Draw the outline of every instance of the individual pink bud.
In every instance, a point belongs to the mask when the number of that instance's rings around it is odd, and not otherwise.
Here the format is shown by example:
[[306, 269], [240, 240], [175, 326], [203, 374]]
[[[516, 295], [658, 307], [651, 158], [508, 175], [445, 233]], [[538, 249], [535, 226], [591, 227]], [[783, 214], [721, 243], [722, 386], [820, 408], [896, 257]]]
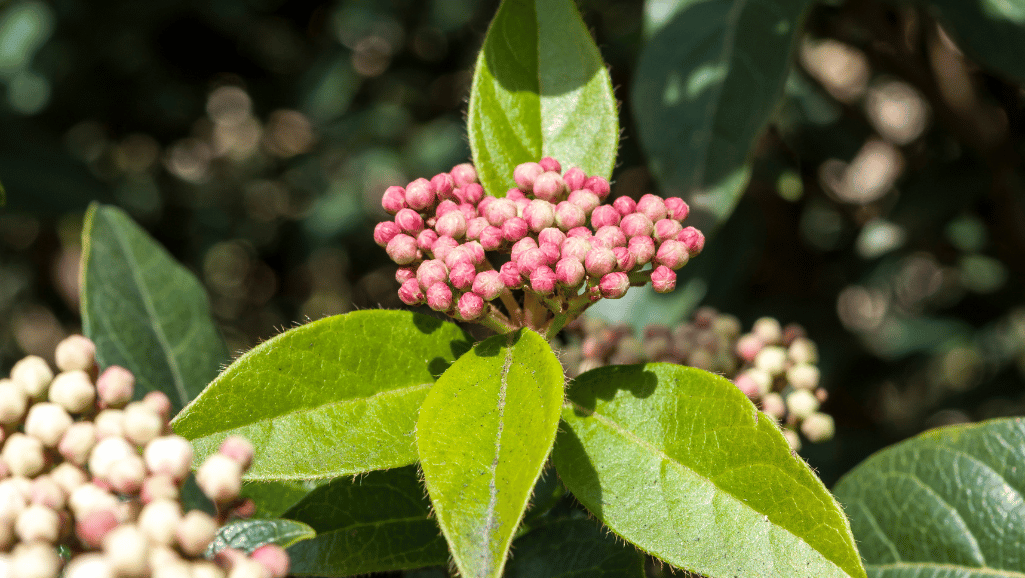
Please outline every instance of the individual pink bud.
[[619, 247], [625, 247], [627, 244], [627, 239], [625, 235], [618, 226], [604, 226], [597, 230], [593, 238], [608, 248]]
[[523, 211], [523, 218], [526, 222], [532, 231], [538, 232], [551, 227], [555, 221], [555, 209], [553, 205], [547, 201], [539, 199], [533, 199]]
[[566, 237], [577, 237], [586, 239], [590, 239], [593, 235], [593, 232], [588, 227], [584, 226], [580, 226], [569, 229], [566, 233]]
[[591, 215], [591, 224], [596, 230], [606, 226], [614, 226], [619, 224], [622, 217], [614, 207], [609, 205], [602, 205], [595, 208]]
[[638, 202], [636, 211], [645, 214], [654, 223], [667, 217], [667, 210], [663, 199], [653, 194], [644, 194]]
[[565, 233], [559, 229], [554, 227], [549, 227], [540, 231], [538, 235], [538, 245], [545, 244], [553, 244], [559, 246], [561, 246], [566, 237]]
[[546, 258], [545, 265], [554, 266], [557, 261], [561, 258], [561, 251], [559, 246], [549, 243], [542, 243], [539, 248]]
[[530, 249], [537, 249], [539, 245], [532, 237], [525, 237], [512, 245], [510, 257], [513, 262], [517, 261], [520, 255], [524, 252]]
[[484, 307], [484, 301], [482, 297], [473, 292], [466, 292], [459, 297], [456, 308], [458, 316], [463, 320], [470, 321], [479, 318], [482, 314]]
[[413, 306], [422, 303], [424, 299], [424, 293], [418, 281], [414, 278], [406, 281], [402, 284], [398, 292], [399, 298], [407, 305]]
[[525, 277], [529, 277], [534, 270], [547, 264], [547, 256], [538, 248], [532, 248], [520, 253], [517, 263], [520, 274]]
[[115, 463], [111, 469], [108, 478], [111, 488], [116, 492], [122, 494], [137, 494], [141, 488], [147, 474], [144, 462], [138, 455], [132, 455]]
[[161, 417], [165, 421], [169, 420], [172, 406], [170, 398], [164, 393], [160, 391], [152, 391], [145, 394], [141, 401], [147, 405]]
[[549, 294], [554, 291], [556, 283], [556, 276], [554, 271], [548, 266], [543, 265], [534, 269], [530, 274], [530, 278], [531, 288], [534, 292], [542, 294]]
[[582, 189], [578, 190], [573, 190], [570, 194], [567, 201], [580, 207], [586, 215], [590, 215], [594, 209], [598, 207], [601, 201], [593, 192], [588, 189]]
[[694, 256], [698, 255], [704, 248], [705, 238], [702, 232], [692, 226], [684, 227], [677, 237], [677, 240], [682, 242], [686, 245], [689, 255]]
[[425, 229], [418, 234], [416, 240], [418, 249], [423, 252], [431, 252], [439, 236], [433, 229]]
[[585, 184], [587, 180], [587, 176], [581, 168], [577, 167], [572, 167], [565, 172], [563, 178], [569, 190], [573, 191], [585, 188]]
[[503, 264], [499, 271], [500, 278], [505, 286], [510, 289], [516, 289], [521, 287], [523, 282], [523, 278], [519, 271], [518, 266], [515, 261], [510, 261]]
[[465, 234], [467, 227], [467, 222], [461, 211], [450, 211], [438, 219], [434, 229], [441, 235], [448, 236], [458, 239]]
[[65, 432], [57, 446], [58, 452], [71, 463], [82, 466], [86, 461], [97, 440], [95, 424], [88, 421], [73, 423]]
[[659, 247], [655, 257], [655, 263], [663, 265], [675, 270], [680, 268], [688, 263], [689, 257], [686, 246], [682, 242], [670, 239], [662, 243]]
[[689, 213], [689, 206], [682, 198], [676, 197], [669, 197], [664, 201], [667, 212], [667, 217], [679, 221], [685, 220]]
[[[196, 481], [205, 495], [216, 503], [222, 503], [230, 501], [237, 497], [241, 489], [241, 476], [243, 471], [239, 463], [221, 454], [215, 454], [208, 457], [196, 473]], [[154, 504], [160, 502], [155, 500]]]
[[518, 165], [514, 170], [513, 176], [516, 183], [519, 188], [524, 191], [531, 191], [535, 180], [544, 170], [539, 163], [531, 162], [526, 162]]
[[480, 216], [478, 211], [476, 207], [469, 203], [462, 203], [458, 205], [458, 210], [463, 214], [464, 218], [468, 221], [477, 217]]
[[86, 545], [92, 548], [98, 548], [102, 544], [103, 538], [120, 524], [114, 511], [110, 509], [100, 509], [90, 512], [82, 517], [77, 519], [75, 527], [75, 532], [78, 538]]
[[612, 272], [602, 276], [599, 282], [599, 288], [602, 297], [610, 299], [618, 299], [625, 295], [630, 286], [628, 274], [624, 272]]
[[630, 239], [628, 243], [628, 248], [635, 257], [638, 266], [642, 266], [650, 262], [656, 252], [655, 244], [652, 238], [647, 236], [638, 236]]
[[530, 199], [526, 197], [526, 196], [521, 189], [514, 187], [508, 189], [506, 193], [505, 198], [516, 202], [519, 207], [519, 201], [526, 201], [529, 203]]
[[653, 222], [643, 213], [636, 212], [628, 215], [624, 216], [620, 224], [620, 228], [628, 238], [632, 238], [636, 236], [646, 236], [651, 235], [653, 228]]
[[486, 251], [494, 251], [499, 249], [505, 240], [502, 229], [494, 226], [489, 225], [480, 232], [480, 243]]
[[586, 257], [592, 246], [589, 240], [581, 237], [568, 237], [563, 243], [561, 247], [561, 258], [572, 258], [582, 263]]
[[407, 207], [405, 199], [405, 189], [400, 186], [389, 186], [386, 190], [382, 198], [382, 207], [390, 214], [394, 215], [400, 210]]
[[63, 372], [69, 372], [74, 370], [91, 371], [95, 363], [96, 346], [93, 341], [81, 335], [74, 334], [64, 339], [55, 348], [55, 361], [58, 368]]
[[517, 217], [512, 217], [504, 222], [502, 226], [502, 235], [505, 241], [513, 243], [523, 238], [527, 233], [529, 228], [527, 223], [524, 219]]
[[435, 259], [446, 261], [449, 253], [458, 246], [461, 244], [452, 237], [444, 236], [439, 236], [437, 240], [434, 243], [431, 251]]
[[497, 199], [486, 205], [483, 213], [490, 224], [496, 227], [500, 227], [506, 220], [517, 216], [517, 211], [515, 203], [511, 200], [504, 198]]
[[407, 185], [405, 192], [405, 200], [408, 207], [417, 211], [423, 210], [429, 207], [435, 203], [436, 196], [430, 181], [423, 178], [418, 178]]
[[416, 240], [411, 236], [404, 234], [398, 234], [389, 241], [386, 247], [386, 252], [393, 261], [399, 265], [407, 265], [417, 259], [418, 249]]
[[449, 270], [445, 263], [437, 259], [423, 261], [416, 270], [416, 278], [420, 285], [425, 290], [436, 283], [445, 282], [448, 278], [449, 274]]
[[401, 228], [394, 221], [384, 221], [376, 224], [374, 231], [374, 241], [380, 246], [385, 247], [391, 239], [402, 232]]
[[676, 238], [683, 228], [679, 221], [670, 218], [666, 218], [655, 222], [653, 230], [653, 236], [659, 243]]
[[457, 187], [464, 187], [469, 184], [477, 182], [477, 174], [475, 169], [471, 163], [464, 163], [453, 167], [450, 173]]
[[285, 578], [289, 572], [289, 565], [290, 561], [287, 553], [282, 547], [275, 544], [269, 544], [256, 549], [251, 553], [250, 558], [266, 568], [269, 574], [269, 578]]
[[151, 475], [145, 479], [139, 493], [142, 503], [147, 504], [155, 500], [161, 499], [178, 500], [180, 492], [177, 484], [171, 476], [164, 474]]
[[583, 281], [585, 274], [585, 269], [580, 260], [573, 258], [563, 258], [557, 262], [555, 271], [557, 282], [561, 285], [567, 287], [574, 287], [578, 285]]
[[468, 290], [472, 285], [477, 275], [475, 266], [470, 261], [463, 261], [454, 266], [449, 274], [448, 279], [455, 288], [461, 290]]
[[466, 203], [476, 206], [480, 203], [485, 196], [485, 192], [482, 186], [476, 183], [470, 183], [462, 187], [463, 197]]
[[553, 203], [558, 203], [567, 192], [566, 185], [562, 177], [558, 172], [546, 171], [537, 177], [534, 182], [533, 191], [535, 198]]
[[557, 173], [561, 173], [561, 164], [557, 160], [552, 157], [544, 157], [538, 162], [545, 172], [551, 171]]
[[491, 301], [500, 295], [506, 288], [498, 271], [490, 270], [478, 273], [472, 283], [472, 291], [486, 301]]
[[759, 353], [765, 346], [764, 341], [755, 334], [745, 334], [737, 341], [736, 350], [737, 355], [744, 361], [748, 363], [752, 363]]
[[616, 271], [628, 272], [634, 269], [636, 265], [636, 258], [626, 247], [620, 246], [611, 248], [616, 258]]
[[637, 204], [631, 197], [623, 196], [616, 199], [615, 200], [612, 205], [622, 217], [635, 213]]
[[612, 250], [606, 247], [596, 246], [587, 252], [584, 261], [585, 268], [588, 274], [593, 277], [601, 277], [613, 271], [616, 265], [616, 257]]
[[479, 216], [484, 216], [489, 205], [497, 200], [497, 198], [492, 196], [483, 196], [480, 201], [476, 205], [476, 209]]
[[660, 265], [652, 269], [651, 280], [654, 291], [658, 293], [669, 293], [675, 289], [677, 276], [676, 272], [666, 266]]
[[405, 234], [416, 235], [424, 229], [424, 221], [420, 214], [410, 208], [406, 208], [400, 210], [396, 215], [394, 221]]
[[244, 470], [248, 469], [252, 461], [254, 454], [254, 447], [247, 439], [237, 435], [233, 435], [225, 439], [221, 444], [218, 450], [221, 454], [225, 455], [238, 462]]
[[459, 204], [453, 200], [449, 199], [445, 199], [439, 203], [435, 210], [435, 215], [438, 219], [443, 216], [449, 212], [459, 210]]
[[171, 435], [157, 438], [148, 443], [143, 453], [143, 457], [148, 470], [154, 474], [165, 474], [178, 481], [183, 480], [190, 470], [193, 454], [191, 444], [180, 436]]
[[43, 475], [35, 478], [31, 481], [29, 501], [34, 504], [39, 504], [57, 510], [61, 510], [66, 506], [67, 494], [49, 475]]
[[587, 216], [584, 210], [577, 205], [564, 200], [557, 205], [555, 213], [555, 223], [562, 230], [567, 231], [574, 228], [583, 226], [587, 221]]
[[128, 370], [120, 366], [110, 366], [100, 374], [96, 381], [96, 387], [101, 403], [108, 407], [116, 407], [124, 404], [131, 400], [134, 392], [135, 379], [133, 374]]
[[428, 306], [433, 310], [443, 312], [451, 308], [453, 300], [452, 290], [447, 283], [441, 282], [429, 287], [426, 292], [426, 301]]
[[464, 245], [460, 245], [450, 250], [446, 257], [444, 263], [450, 270], [460, 263], [464, 262], [472, 264], [473, 259], [469, 248]]
[[442, 201], [454, 198], [453, 192], [455, 187], [455, 182], [449, 173], [440, 173], [431, 178], [430, 183], [439, 201]]
[[465, 236], [468, 239], [475, 240], [479, 240], [481, 233], [485, 228], [491, 226], [485, 217], [478, 217], [468, 221]]
[[608, 195], [610, 191], [610, 187], [609, 183], [605, 178], [598, 176], [592, 176], [584, 183], [584, 187], [594, 192], [600, 199], [604, 200]]

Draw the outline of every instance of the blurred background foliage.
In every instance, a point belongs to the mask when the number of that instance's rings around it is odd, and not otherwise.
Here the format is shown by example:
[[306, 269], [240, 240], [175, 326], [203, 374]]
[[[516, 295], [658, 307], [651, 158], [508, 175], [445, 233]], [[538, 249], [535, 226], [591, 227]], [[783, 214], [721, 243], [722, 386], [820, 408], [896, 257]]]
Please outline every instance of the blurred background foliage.
[[[240, 352], [296, 323], [359, 308], [400, 306], [390, 262], [371, 236], [384, 187], [440, 172], [470, 157], [463, 124], [472, 65], [497, 2], [493, 0], [300, 1], [262, 0], [169, 1], [0, 0], [0, 175], [8, 200], [0, 212], [0, 369], [27, 353], [49, 356], [60, 338], [79, 329], [77, 266], [82, 213], [93, 198], [122, 206], [206, 284], [217, 319], [232, 351]], [[1024, 412], [1025, 400], [1025, 218], [1021, 158], [1025, 143], [1021, 74], [980, 65], [941, 22], [945, 14], [915, 4], [877, 0], [826, 1], [810, 10], [796, 44], [784, 96], [750, 155], [752, 177], [736, 209], [682, 275], [675, 295], [635, 292], [594, 312], [613, 321], [671, 324], [704, 303], [739, 316], [746, 327], [763, 314], [802, 324], [819, 346], [828, 412], [837, 418], [837, 438], [825, 444], [807, 444], [803, 453], [829, 485], [870, 452], [929, 427]], [[661, 189], [641, 151], [629, 98], [645, 43], [645, 5], [628, 0], [584, 0], [578, 3], [609, 66], [621, 105], [623, 136], [612, 192], [635, 197]], [[1025, 38], [1019, 22], [1006, 33]]]

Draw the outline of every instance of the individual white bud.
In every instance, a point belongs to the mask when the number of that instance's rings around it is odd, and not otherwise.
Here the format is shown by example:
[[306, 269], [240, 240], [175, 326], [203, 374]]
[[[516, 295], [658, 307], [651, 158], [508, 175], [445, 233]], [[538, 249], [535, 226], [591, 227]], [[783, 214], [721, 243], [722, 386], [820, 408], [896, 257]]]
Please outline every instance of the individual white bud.
[[30, 503], [37, 504], [43, 505], [55, 510], [62, 510], [65, 506], [68, 494], [50, 475], [39, 476], [32, 480], [30, 492]]
[[775, 318], [769, 317], [762, 317], [755, 322], [752, 329], [752, 333], [759, 337], [765, 344], [775, 344], [781, 342], [782, 338], [782, 328], [780, 324]]
[[773, 377], [767, 372], [758, 368], [750, 368], [741, 374], [750, 377], [757, 387], [757, 392], [759, 396], [763, 396], [772, 390]]
[[11, 562], [12, 574], [18, 578], [57, 578], [61, 568], [61, 561], [54, 546], [45, 542], [36, 541], [36, 542], [21, 543], [14, 548]]
[[208, 514], [199, 510], [192, 510], [181, 518], [175, 533], [179, 547], [187, 556], [198, 557], [203, 554], [216, 535], [218, 526], [215, 520]]
[[92, 483], [85, 483], [74, 489], [69, 498], [68, 503], [75, 516], [80, 519], [84, 518], [91, 513], [102, 509], [117, 510], [119, 503], [118, 498], [106, 490]]
[[107, 368], [100, 374], [96, 381], [96, 387], [101, 403], [107, 407], [119, 407], [131, 401], [134, 392], [135, 378], [131, 371], [123, 367], [114, 365]]
[[778, 346], [768, 346], [759, 351], [754, 360], [755, 367], [763, 370], [775, 377], [783, 374], [785, 370], [787, 362], [786, 350]]
[[49, 474], [50, 478], [69, 496], [80, 486], [84, 484], [89, 480], [86, 472], [72, 463], [64, 462], [55, 467]]
[[0, 578], [15, 578], [13, 566], [12, 556], [5, 552], [0, 552]]
[[13, 367], [10, 374], [10, 378], [21, 387], [28, 396], [33, 399], [42, 399], [53, 378], [53, 373], [45, 360], [38, 356], [30, 355], [17, 362]]
[[241, 478], [243, 471], [241, 465], [236, 461], [222, 454], [215, 453], [206, 460], [196, 473], [196, 481], [206, 496], [215, 502], [224, 502], [229, 501], [237, 497], [241, 490]]
[[13, 425], [19, 423], [24, 415], [28, 405], [28, 397], [23, 388], [13, 381], [9, 379], [0, 379], [0, 424], [5, 425]]
[[64, 572], [64, 578], [116, 578], [112, 568], [103, 555], [98, 553], [85, 553], [75, 555], [71, 560]]
[[800, 437], [796, 431], [789, 429], [784, 429], [782, 432], [788, 444], [793, 451], [800, 451], [802, 445]]
[[152, 544], [149, 553], [149, 566], [153, 569], [164, 567], [181, 563], [183, 560], [180, 554], [173, 548], [167, 545], [159, 544]]
[[55, 361], [58, 368], [62, 371], [82, 370], [87, 371], [91, 370], [95, 363], [96, 347], [93, 341], [81, 335], [76, 334], [66, 338], [57, 345], [55, 352]]
[[814, 390], [818, 387], [820, 378], [820, 371], [816, 366], [808, 364], [800, 364], [793, 366], [787, 370], [787, 380], [794, 388], [801, 389]]
[[143, 397], [142, 401], [147, 404], [165, 420], [169, 418], [172, 406], [170, 398], [167, 395], [160, 391], [150, 391]]
[[134, 402], [127, 405], [124, 410], [124, 425], [125, 437], [133, 443], [139, 446], [144, 446], [162, 433], [165, 425], [165, 420], [145, 402]]
[[138, 523], [141, 530], [155, 543], [165, 545], [171, 545], [179, 522], [182, 517], [180, 502], [173, 500], [162, 500], [153, 501], [142, 508]]
[[90, 454], [88, 462], [89, 471], [95, 477], [102, 479], [107, 479], [113, 466], [117, 461], [136, 454], [136, 449], [124, 439], [119, 437], [109, 437], [99, 441]]
[[108, 480], [115, 491], [122, 494], [137, 494], [146, 478], [147, 471], [143, 460], [140, 456], [132, 455], [115, 462], [110, 471]]
[[16, 476], [34, 476], [42, 470], [46, 463], [43, 444], [39, 439], [16, 431], [5, 442], [0, 456], [12, 474]]
[[192, 578], [192, 574], [190, 565], [183, 561], [159, 566], [154, 566], [151, 578]]
[[802, 389], [791, 391], [786, 399], [787, 407], [790, 413], [798, 419], [805, 419], [819, 408], [820, 402], [811, 391]]
[[225, 578], [225, 571], [213, 563], [208, 561], [200, 561], [193, 564], [192, 569], [193, 578]]
[[62, 406], [49, 402], [35, 403], [29, 410], [25, 422], [25, 433], [38, 439], [47, 447], [55, 447], [72, 424], [74, 420]]
[[817, 348], [813, 341], [805, 337], [797, 337], [791, 344], [788, 350], [788, 356], [791, 362], [797, 364], [816, 364], [818, 360]]
[[117, 576], [131, 577], [144, 576], [148, 574], [148, 557], [149, 543], [145, 534], [136, 526], [132, 524], [126, 524], [118, 527], [108, 533], [103, 539], [103, 553]]
[[247, 558], [241, 560], [231, 568], [228, 574], [228, 578], [268, 578], [268, 573], [264, 567], [257, 562]]
[[762, 411], [773, 418], [778, 422], [781, 421], [786, 411], [786, 405], [781, 395], [775, 392], [769, 392], [762, 397], [761, 401]]
[[57, 512], [51, 508], [38, 504], [34, 504], [29, 506], [20, 513], [15, 523], [15, 533], [22, 542], [41, 541], [55, 543], [60, 536], [60, 518]]
[[124, 415], [122, 410], [118, 409], [107, 409], [98, 413], [93, 420], [96, 428], [96, 435], [97, 439], [104, 439], [108, 437], [124, 437]]
[[49, 389], [49, 400], [62, 406], [70, 413], [82, 413], [92, 408], [96, 398], [96, 391], [88, 374], [83, 370], [73, 370], [60, 373], [53, 380]]
[[155, 474], [166, 474], [177, 480], [183, 480], [190, 471], [193, 455], [191, 444], [180, 436], [171, 435], [157, 438], [148, 443], [144, 451], [144, 459], [149, 471]]
[[11, 479], [0, 481], [0, 520], [12, 523], [28, 505], [28, 499], [24, 494], [15, 481]]
[[157, 474], [147, 477], [144, 481], [140, 493], [140, 498], [145, 505], [154, 500], [165, 499], [178, 500], [180, 495], [178, 486], [172, 477], [166, 474]]
[[84, 465], [97, 441], [96, 428], [92, 422], [74, 422], [64, 434], [57, 446], [59, 453], [67, 460], [76, 465]]
[[835, 433], [835, 422], [831, 415], [819, 412], [815, 412], [805, 418], [801, 426], [801, 431], [811, 442], [816, 443], [832, 439]]

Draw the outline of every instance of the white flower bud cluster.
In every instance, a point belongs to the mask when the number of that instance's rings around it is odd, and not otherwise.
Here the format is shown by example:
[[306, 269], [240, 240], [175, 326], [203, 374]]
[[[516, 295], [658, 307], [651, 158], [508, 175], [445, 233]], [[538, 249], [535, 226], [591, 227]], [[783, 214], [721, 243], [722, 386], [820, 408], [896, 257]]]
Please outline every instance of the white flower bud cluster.
[[89, 339], [75, 334], [58, 344], [55, 357], [60, 372], [55, 375], [44, 359], [31, 355], [15, 364], [8, 377], [0, 381], [0, 578], [283, 578], [289, 571], [286, 551], [275, 545], [265, 546], [248, 555], [228, 548], [212, 560], [203, 558], [220, 525], [231, 516], [252, 510], [252, 504], [239, 499], [241, 476], [251, 463], [253, 448], [242, 438], [228, 438], [219, 452], [202, 464], [195, 477], [201, 489], [219, 507], [217, 518], [198, 510], [183, 512], [179, 490], [191, 471], [193, 455], [190, 442], [172, 434], [169, 424], [170, 399], [156, 391], [133, 403], [134, 375], [117, 365], [99, 373], [95, 361], [95, 346]]
[[703, 306], [695, 312], [690, 322], [672, 328], [656, 325], [646, 327], [641, 337], [636, 336], [629, 325], [610, 325], [593, 318], [581, 318], [566, 328], [570, 344], [564, 351], [562, 358], [568, 374], [572, 377], [596, 367], [654, 361], [682, 364], [720, 374], [731, 380], [766, 413], [783, 426], [784, 433], [793, 449], [800, 449], [799, 430], [809, 442], [821, 442], [833, 438], [835, 428], [832, 417], [818, 410], [828, 395], [819, 385], [818, 350], [799, 325], [791, 324], [784, 328], [775, 318], [767, 317], [757, 320], [749, 333], [742, 334], [742, 325], [736, 317]]

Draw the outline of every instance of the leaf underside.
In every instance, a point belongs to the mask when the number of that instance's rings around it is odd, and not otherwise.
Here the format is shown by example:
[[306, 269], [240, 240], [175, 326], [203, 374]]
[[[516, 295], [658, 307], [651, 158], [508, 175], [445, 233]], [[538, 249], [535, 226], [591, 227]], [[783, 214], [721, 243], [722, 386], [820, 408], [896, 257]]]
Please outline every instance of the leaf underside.
[[292, 520], [282, 519], [254, 519], [252, 520], [237, 520], [219, 528], [214, 540], [210, 545], [207, 552], [210, 556], [226, 548], [233, 548], [249, 553], [262, 546], [270, 544], [275, 544], [286, 548], [300, 541], [313, 538], [316, 534], [314, 530], [306, 524]]

